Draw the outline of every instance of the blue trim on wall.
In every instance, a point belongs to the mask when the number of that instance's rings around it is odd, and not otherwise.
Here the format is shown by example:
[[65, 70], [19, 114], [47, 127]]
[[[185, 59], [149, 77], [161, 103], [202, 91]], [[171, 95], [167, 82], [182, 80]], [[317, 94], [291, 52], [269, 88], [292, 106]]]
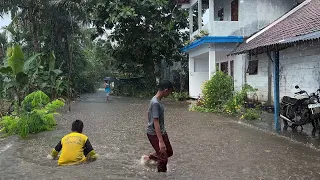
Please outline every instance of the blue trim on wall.
[[186, 52], [203, 44], [210, 43], [242, 43], [243, 41], [243, 37], [241, 36], [207, 36], [200, 38], [201, 39], [195, 41], [181, 49], [183, 51], [181, 52]]

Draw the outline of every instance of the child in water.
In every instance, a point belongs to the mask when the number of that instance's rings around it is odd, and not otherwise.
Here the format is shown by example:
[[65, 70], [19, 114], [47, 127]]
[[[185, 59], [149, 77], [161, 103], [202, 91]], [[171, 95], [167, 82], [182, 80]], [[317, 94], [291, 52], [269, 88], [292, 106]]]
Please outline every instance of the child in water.
[[111, 90], [110, 84], [109, 84], [108, 80], [105, 79], [104, 88], [105, 88], [106, 96], [106, 100], [109, 101], [109, 98]]
[[61, 154], [58, 161], [58, 165], [72, 165], [81, 163], [87, 161], [92, 161], [97, 159], [97, 155], [92, 147], [91, 143], [86, 135], [82, 134], [84, 124], [81, 120], [77, 120], [72, 123], [72, 132], [69, 134], [63, 137], [61, 140], [52, 151], [48, 156], [49, 159], [55, 159], [57, 158], [60, 151], [61, 151]]

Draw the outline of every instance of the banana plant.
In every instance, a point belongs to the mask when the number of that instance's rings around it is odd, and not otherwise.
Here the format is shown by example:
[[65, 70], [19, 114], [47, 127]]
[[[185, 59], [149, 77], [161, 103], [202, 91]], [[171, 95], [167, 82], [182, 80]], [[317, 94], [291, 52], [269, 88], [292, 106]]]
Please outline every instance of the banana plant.
[[13, 47], [9, 48], [7, 52], [7, 57], [4, 62], [4, 65], [0, 67], [0, 72], [4, 79], [3, 82], [3, 90], [5, 94], [9, 95], [9, 97], [11, 97], [20, 105], [23, 98], [24, 98], [26, 91], [27, 93], [26, 88], [28, 87], [30, 78], [29, 77], [27, 73], [29, 70], [29, 65], [31, 62], [36, 60], [41, 54], [37, 54], [26, 60], [21, 48], [19, 45], [13, 45]]
[[54, 99], [58, 96], [60, 96], [64, 89], [64, 84], [62, 75], [62, 71], [59, 69], [55, 69], [55, 63], [56, 59], [54, 53], [55, 52], [49, 52], [51, 53], [44, 55], [43, 53], [41, 57], [37, 60], [39, 61], [30, 61], [34, 64], [30, 64], [30, 67], [34, 67], [28, 69], [31, 71], [27, 72], [31, 79], [30, 80], [31, 91], [37, 90], [41, 89], [42, 90], [48, 94], [51, 94], [51, 98]]
[[54, 54], [54, 52], [51, 52], [48, 57], [49, 65], [48, 71], [46, 72], [46, 76], [43, 76], [43, 78], [45, 78], [49, 84], [48, 85], [51, 89], [51, 91], [52, 99], [58, 98], [56, 97], [62, 94], [64, 83], [62, 79], [64, 78], [61, 76], [62, 72], [60, 69], [55, 69], [55, 66], [56, 58]]

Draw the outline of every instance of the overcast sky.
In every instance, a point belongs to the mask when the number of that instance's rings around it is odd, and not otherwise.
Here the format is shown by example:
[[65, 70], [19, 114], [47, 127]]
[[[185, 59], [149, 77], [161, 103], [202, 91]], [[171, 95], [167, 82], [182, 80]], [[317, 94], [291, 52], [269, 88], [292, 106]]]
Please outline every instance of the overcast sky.
[[10, 15], [4, 15], [2, 19], [0, 16], [0, 31], [2, 31], [2, 28], [10, 24], [11, 20]]

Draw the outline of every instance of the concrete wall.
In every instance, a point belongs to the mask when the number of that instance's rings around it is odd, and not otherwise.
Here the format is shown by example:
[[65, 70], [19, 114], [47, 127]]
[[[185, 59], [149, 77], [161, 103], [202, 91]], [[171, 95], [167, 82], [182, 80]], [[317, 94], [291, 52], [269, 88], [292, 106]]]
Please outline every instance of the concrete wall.
[[276, 0], [245, 0], [241, 2], [243, 3], [239, 3], [239, 11], [240, 9], [239, 15], [240, 27], [239, 32], [236, 33], [245, 36], [249, 36], [254, 33], [261, 29], [270, 23], [274, 21], [286, 13], [296, 5], [297, 1], [295, 0], [286, 0], [282, 1]]
[[276, 0], [259, 0], [258, 7], [257, 5], [258, 19], [258, 28], [260, 29], [264, 27], [270, 23], [267, 22], [272, 22], [274, 21], [285, 14], [286, 13], [291, 9], [297, 5], [297, 0], [286, 0], [282, 1]]
[[288, 95], [292, 96], [292, 93], [297, 91], [294, 88], [295, 85], [299, 85], [301, 89], [303, 89], [310, 93], [316, 91], [320, 86], [320, 44], [317, 40], [317, 42], [304, 45], [300, 45], [292, 48], [281, 51], [280, 52], [280, 96]]
[[224, 62], [228, 62], [229, 71], [228, 69], [229, 75], [231, 75], [231, 69], [230, 62], [233, 61], [234, 61], [234, 86], [236, 91], [241, 90], [244, 83], [245, 61], [244, 55], [231, 56], [227, 56], [227, 54], [230, 52], [217, 52], [216, 55], [216, 63], [219, 63], [219, 67], [222, 65], [220, 64]]
[[[293, 96], [297, 90], [293, 87], [298, 84], [300, 87], [308, 92], [315, 92], [320, 86], [320, 43], [317, 42], [301, 45], [300, 45], [280, 51], [280, 98], [284, 96]], [[259, 100], [263, 101], [267, 101], [268, 89], [268, 58], [267, 54], [262, 54], [258, 56], [258, 75], [247, 75], [247, 83], [258, 89], [257, 93]]]
[[[257, 95], [259, 101], [267, 101], [268, 99], [268, 58], [267, 54], [261, 54], [257, 56], [258, 62], [258, 74], [254, 75], [248, 75], [250, 74], [246, 73], [246, 80], [247, 84], [248, 84], [258, 89]], [[249, 61], [250, 60], [246, 59], [246, 66], [245, 71], [247, 70]]]
[[222, 6], [224, 9], [224, 21], [220, 21], [208, 22], [213, 24], [213, 32], [210, 32], [210, 35], [217, 36], [227, 36], [232, 35], [245, 36], [249, 36], [261, 29], [270, 23], [274, 21], [286, 13], [296, 5], [298, 0], [286, 0], [282, 1], [276, 0], [239, 0], [239, 21], [231, 21], [231, 4], [232, 0], [215, 0], [214, 16], [216, 20], [218, 11]]
[[195, 98], [197, 98], [202, 92], [201, 88], [203, 83], [209, 79], [209, 61], [207, 56], [207, 58], [203, 58], [203, 56], [200, 56], [200, 58], [195, 58], [189, 57], [189, 91], [190, 97]]

